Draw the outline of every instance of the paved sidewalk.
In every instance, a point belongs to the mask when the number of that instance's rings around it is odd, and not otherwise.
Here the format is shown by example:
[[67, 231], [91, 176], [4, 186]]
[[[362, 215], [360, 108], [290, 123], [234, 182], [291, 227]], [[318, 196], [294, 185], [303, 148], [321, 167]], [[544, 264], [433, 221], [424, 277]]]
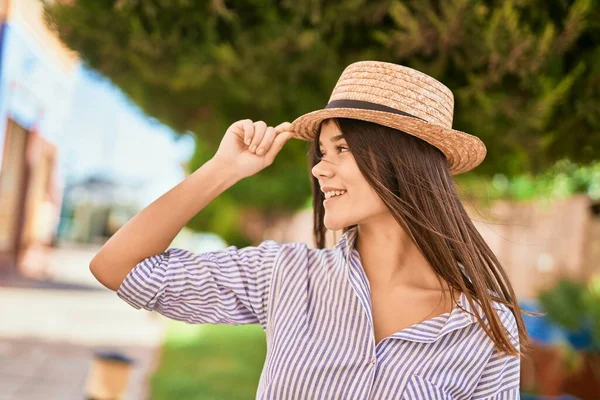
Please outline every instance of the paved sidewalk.
[[92, 277], [87, 266], [94, 252], [92, 248], [79, 251], [71, 249], [60, 249], [53, 258], [52, 281], [34, 281], [12, 277], [0, 276], [0, 400], [34, 400], [38, 399], [79, 400], [84, 399], [84, 384], [96, 350], [117, 351], [134, 360], [134, 366], [129, 382], [126, 399], [133, 400], [146, 399], [148, 391], [148, 381], [158, 360], [158, 353], [166, 332], [167, 319], [159, 314], [134, 309], [118, 298], [115, 293], [105, 288]]
[[[85, 398], [84, 387], [93, 356], [93, 351], [91, 347], [62, 341], [50, 342], [25, 338], [12, 340], [0, 340], [0, 399], [23, 400], [46, 400], [50, 399], [63, 400], [81, 400]], [[135, 359], [137, 363], [130, 377], [126, 399], [147, 399], [147, 378], [152, 369], [155, 355], [151, 348], [143, 347], [121, 346], [111, 346], [110, 349], [119, 351]]]

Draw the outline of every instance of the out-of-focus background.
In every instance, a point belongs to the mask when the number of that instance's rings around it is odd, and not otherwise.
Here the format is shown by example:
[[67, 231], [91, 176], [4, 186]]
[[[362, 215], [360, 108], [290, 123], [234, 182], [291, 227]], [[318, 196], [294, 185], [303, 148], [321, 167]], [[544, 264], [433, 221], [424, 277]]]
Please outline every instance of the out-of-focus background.
[[[275, 125], [324, 106], [343, 68], [354, 61], [370, 59], [393, 62], [417, 68], [439, 79], [453, 90], [456, 100], [454, 127], [481, 137], [488, 147], [488, 158], [475, 170], [456, 178], [461, 196], [479, 230], [504, 265], [524, 309], [545, 312], [546, 317], [526, 317], [527, 328], [535, 343], [529, 358], [522, 360], [522, 398], [600, 399], [600, 3], [596, 0], [535, 1], [413, 0], [278, 1], [94, 0], [0, 0], [0, 399], [79, 399], [121, 388], [126, 399], [253, 399], [266, 352], [264, 334], [259, 326], [188, 325], [145, 311], [136, 311], [93, 279], [88, 263], [104, 242], [130, 218], [213, 156], [226, 128], [237, 119], [249, 118]], [[266, 239], [312, 243], [311, 201], [305, 141], [290, 140], [272, 167], [235, 185], [196, 216], [171, 245], [199, 252], [226, 247], [252, 245]], [[331, 232], [330, 246], [342, 233]]]

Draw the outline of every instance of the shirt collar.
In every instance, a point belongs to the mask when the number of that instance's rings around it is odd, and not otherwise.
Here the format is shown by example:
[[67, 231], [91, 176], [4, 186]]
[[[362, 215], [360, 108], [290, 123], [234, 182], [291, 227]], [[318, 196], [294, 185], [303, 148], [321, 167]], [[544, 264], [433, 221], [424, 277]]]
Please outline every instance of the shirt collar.
[[358, 227], [354, 226], [344, 233], [338, 242], [335, 247], [341, 250], [345, 261], [346, 265], [349, 265], [351, 255], [354, 248], [357, 235], [357, 231]]
[[[416, 324], [395, 333], [390, 336], [392, 338], [418, 342], [430, 343], [435, 341], [449, 333], [466, 327], [477, 322], [473, 309], [469, 304], [465, 294], [461, 293], [458, 302], [459, 307], [455, 305], [450, 314], [446, 313]], [[475, 304], [481, 314], [481, 308], [476, 302]]]
[[[461, 307], [455, 306], [451, 312], [443, 314], [413, 325], [391, 335], [390, 338], [407, 340], [417, 342], [431, 343], [436, 341], [443, 336], [449, 333], [466, 327], [477, 322], [477, 318], [475, 317], [473, 307], [471, 307], [465, 294], [461, 293], [457, 303]], [[355, 244], [357, 236], [357, 226], [354, 226], [344, 233], [336, 245], [336, 247], [343, 253], [346, 269], [351, 266], [350, 260], [354, 252], [359, 253], [355, 248]], [[479, 315], [484, 315], [481, 307], [474, 299], [474, 304], [478, 311]], [[359, 263], [352, 263], [358, 266]]]

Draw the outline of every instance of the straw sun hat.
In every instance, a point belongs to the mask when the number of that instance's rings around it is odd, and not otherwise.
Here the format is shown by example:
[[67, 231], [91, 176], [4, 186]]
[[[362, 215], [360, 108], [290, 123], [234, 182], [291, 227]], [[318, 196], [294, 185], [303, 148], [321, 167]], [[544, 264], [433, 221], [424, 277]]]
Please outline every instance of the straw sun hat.
[[452, 129], [454, 98], [451, 90], [435, 79], [419, 71], [393, 63], [374, 61], [359, 61], [351, 64], [344, 69], [325, 108], [302, 115], [292, 122], [291, 128], [295, 133], [293, 137], [308, 141], [314, 140], [322, 121], [329, 118], [349, 118], [367, 121], [394, 128], [422, 139], [441, 150], [447, 158], [451, 175], [457, 175], [468, 171], [479, 165], [486, 157], [486, 147], [480, 139], [464, 132]]

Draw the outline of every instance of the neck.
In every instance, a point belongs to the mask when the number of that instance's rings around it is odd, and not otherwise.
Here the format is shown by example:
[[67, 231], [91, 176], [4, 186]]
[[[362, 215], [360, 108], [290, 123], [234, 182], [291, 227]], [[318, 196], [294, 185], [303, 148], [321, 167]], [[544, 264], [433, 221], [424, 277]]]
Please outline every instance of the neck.
[[362, 265], [371, 285], [378, 287], [401, 287], [425, 289], [440, 289], [440, 285], [432, 268], [415, 243], [399, 224], [395, 223], [383, 226], [358, 225], [355, 247], [360, 255]]

